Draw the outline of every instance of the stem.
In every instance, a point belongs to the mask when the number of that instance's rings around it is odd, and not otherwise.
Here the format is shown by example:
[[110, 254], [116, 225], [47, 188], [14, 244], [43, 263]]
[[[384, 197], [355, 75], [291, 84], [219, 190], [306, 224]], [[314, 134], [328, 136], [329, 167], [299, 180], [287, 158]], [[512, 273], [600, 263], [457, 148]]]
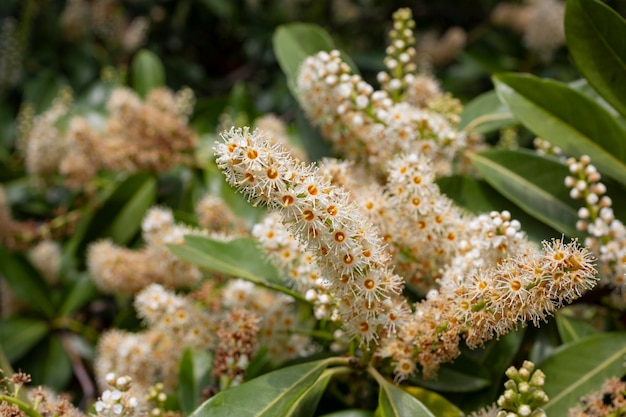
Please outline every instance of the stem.
[[513, 113], [503, 113], [489, 114], [481, 116], [475, 119], [465, 127], [464, 131], [469, 133], [473, 130], [478, 126], [485, 123], [493, 121], [502, 120], [513, 118]]
[[81, 387], [84, 397], [83, 402], [86, 404], [90, 403], [96, 396], [96, 390], [95, 385], [92, 380], [80, 357], [72, 346], [68, 336], [68, 334], [61, 334], [61, 341], [71, 360], [73, 371]]
[[388, 383], [389, 383], [370, 363], [367, 368], [367, 372], [375, 379], [378, 384], [382, 386]]
[[19, 407], [24, 413], [30, 417], [41, 417], [43, 416], [39, 413], [32, 407], [26, 403], [18, 399], [8, 395], [0, 394], [0, 401], [5, 401], [8, 403], [13, 404]]

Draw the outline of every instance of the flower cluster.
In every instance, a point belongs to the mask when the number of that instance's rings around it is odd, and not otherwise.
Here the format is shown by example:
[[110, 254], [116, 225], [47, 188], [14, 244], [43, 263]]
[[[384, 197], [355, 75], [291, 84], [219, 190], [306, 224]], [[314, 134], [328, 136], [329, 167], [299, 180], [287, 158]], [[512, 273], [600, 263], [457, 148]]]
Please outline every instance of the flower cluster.
[[[298, 278], [300, 272], [311, 273], [306, 258], [308, 249], [320, 271], [308, 276], [336, 305], [339, 317], [349, 335], [360, 337], [363, 342], [378, 341], [377, 356], [391, 359], [398, 377], [403, 378], [414, 372], [418, 363], [426, 375], [435, 372], [441, 363], [452, 360], [460, 354], [459, 343], [463, 336], [470, 347], [478, 346], [527, 322], [539, 323], [563, 304], [570, 302], [595, 285], [593, 257], [574, 242], [566, 244], [559, 239], [544, 243], [543, 252], [528, 241], [520, 229], [520, 224], [506, 212], [472, 217], [462, 212], [440, 193], [433, 181], [434, 175], [427, 157], [408, 154], [390, 162], [388, 181], [377, 201], [372, 197], [380, 187], [369, 194], [356, 193], [350, 194], [330, 182], [332, 178], [341, 182], [342, 168], [337, 165], [321, 170], [300, 163], [289, 156], [285, 150], [259, 131], [251, 132], [247, 129], [233, 129], [222, 134], [224, 142], [217, 145], [217, 162], [229, 181], [257, 205], [263, 203], [280, 213], [282, 221], [302, 246], [295, 245], [289, 236], [275, 226], [275, 219], [258, 226], [255, 233], [275, 257], [285, 256], [280, 264]], [[419, 281], [416, 276], [439, 278], [422, 286], [428, 293], [427, 298], [414, 306], [414, 312], [400, 294], [405, 280], [392, 272], [394, 267], [408, 277], [407, 282], [412, 285]], [[361, 212], [367, 213], [374, 224], [386, 225], [385, 236], [390, 252], [385, 251], [378, 230], [367, 222]], [[335, 174], [323, 176], [322, 171]], [[299, 253], [298, 260], [290, 260]]]
[[626, 383], [615, 377], [606, 380], [598, 391], [592, 393], [581, 398], [577, 406], [569, 410], [568, 417], [579, 417], [622, 416], [626, 414]]
[[[429, 103], [442, 97], [442, 93], [435, 79], [423, 74], [417, 74], [412, 58], [415, 54], [412, 18], [409, 9], [402, 9], [394, 15], [395, 22], [387, 57], [385, 62], [390, 72], [381, 72], [378, 77], [383, 89], [376, 90], [358, 75], [352, 73], [349, 65], [342, 60], [339, 51], [322, 52], [307, 58], [303, 63], [298, 74], [297, 85], [299, 100], [307, 116], [314, 125], [319, 126], [323, 135], [332, 142], [336, 149], [352, 160], [361, 161], [379, 171], [383, 171], [388, 160], [400, 153], [422, 153], [430, 157], [438, 174], [451, 173], [453, 160], [458, 150], [466, 147], [468, 142], [465, 134], [457, 131], [454, 120], [458, 121], [458, 114], [443, 114], [430, 110]], [[446, 106], [458, 110], [458, 106]]]
[[117, 87], [112, 92], [107, 102], [107, 116], [92, 114], [88, 117], [73, 116], [72, 95], [64, 90], [48, 110], [37, 116], [30, 116], [27, 107], [21, 114], [19, 146], [24, 154], [27, 172], [42, 181], [50, 182], [57, 173], [63, 174], [66, 186], [77, 189], [85, 187], [95, 174], [101, 170], [130, 172], [143, 171], [164, 171], [175, 165], [191, 162], [189, 154], [197, 142], [197, 138], [188, 125], [188, 119], [194, 103], [193, 93], [188, 89], [182, 89], [177, 94], [166, 88], [153, 89], [143, 101], [134, 91], [124, 87]]
[[281, 210], [283, 221], [292, 233], [314, 253], [322, 273], [328, 280], [328, 288], [340, 302], [339, 313], [347, 324], [347, 328], [352, 334], [361, 336], [366, 343], [378, 337], [378, 327], [388, 328], [392, 323], [384, 319], [389, 301], [402, 290], [403, 280], [388, 269], [389, 255], [384, 251], [382, 241], [373, 227], [349, 201], [347, 193], [342, 189], [331, 185], [328, 179], [320, 176], [314, 168], [296, 161], [280, 146], [259, 131], [251, 132], [246, 128], [231, 130], [222, 134], [224, 141], [216, 146], [218, 166], [224, 170], [229, 183], [236, 186], [255, 204], [265, 203], [272, 208]]
[[167, 244], [184, 244], [184, 235], [191, 233], [201, 233], [186, 226], [177, 224], [170, 209], [156, 207], [149, 210], [142, 222], [143, 237], [147, 244], [143, 249], [134, 250], [118, 246], [109, 240], [101, 240], [90, 245], [87, 256], [87, 263], [88, 269], [98, 287], [107, 292], [131, 295], [135, 293], [152, 283], [160, 283], [172, 288], [188, 287], [198, 282], [201, 278], [201, 274], [198, 268], [182, 261], [172, 254], [167, 248]]
[[122, 376], [118, 377], [113, 373], [108, 373], [105, 379], [110, 388], [103, 391], [101, 397], [95, 402], [94, 407], [97, 417], [129, 417], [135, 415], [139, 404], [137, 398], [128, 394], [133, 380], [127, 376]]
[[545, 61], [550, 61], [558, 48], [565, 45], [564, 17], [565, 11], [565, 3], [559, 0], [527, 0], [522, 4], [503, 2], [498, 4], [491, 14], [491, 20], [495, 25], [510, 27], [523, 35], [523, 41], [528, 48], [536, 53]]
[[569, 157], [567, 164], [572, 175], [565, 178], [565, 185], [570, 188], [570, 196], [574, 199], [581, 199], [585, 204], [578, 211], [579, 220], [576, 225], [578, 230], [586, 232], [590, 235], [585, 240], [585, 245], [598, 254], [599, 267], [600, 275], [610, 284], [622, 291], [626, 288], [626, 228], [622, 222], [616, 218], [612, 206], [612, 199], [606, 194], [607, 188], [601, 181], [601, 175], [593, 164], [588, 156], [584, 155], [578, 160]]

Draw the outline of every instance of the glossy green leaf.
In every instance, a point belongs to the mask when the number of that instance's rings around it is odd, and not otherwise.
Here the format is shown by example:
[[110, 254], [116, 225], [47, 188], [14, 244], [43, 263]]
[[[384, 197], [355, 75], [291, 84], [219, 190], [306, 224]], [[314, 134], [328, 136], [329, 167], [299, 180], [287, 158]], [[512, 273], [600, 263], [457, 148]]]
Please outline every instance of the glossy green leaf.
[[565, 177], [569, 175], [569, 171], [565, 165], [551, 158], [540, 156], [530, 151], [522, 150], [507, 150], [494, 149], [470, 155], [473, 164], [488, 183], [530, 215], [560, 232], [572, 237], [580, 235], [575, 226], [578, 217], [574, 202], [569, 196], [569, 191], [564, 184]]
[[586, 154], [590, 156], [593, 163], [601, 172], [626, 185], [626, 131], [614, 117], [593, 100], [566, 85], [550, 80], [544, 80], [530, 75], [500, 74], [493, 77], [499, 97], [506, 103], [517, 119], [538, 136], [560, 147], [564, 153], [577, 157]]
[[546, 360], [537, 366], [547, 375], [544, 390], [551, 400], [544, 408], [548, 416], [563, 416], [567, 414], [569, 408], [575, 406], [580, 397], [598, 389], [604, 380], [610, 377], [620, 377], [626, 373], [623, 365], [626, 352], [626, 331], [617, 333], [605, 333], [593, 336], [565, 345], [558, 349]]
[[380, 385], [379, 398], [379, 403], [377, 413], [382, 417], [403, 417], [407, 416], [416, 417], [436, 417], [420, 401], [408, 393], [389, 382], [385, 381], [379, 381]]
[[323, 360], [296, 365], [274, 371], [245, 383], [239, 386], [228, 389], [219, 393], [204, 403], [193, 413], [190, 417], [272, 417], [279, 416], [290, 417], [286, 413], [318, 380], [329, 364], [329, 360]]
[[442, 192], [450, 198], [458, 205], [476, 214], [484, 213], [488, 213], [493, 210], [501, 211], [508, 210], [511, 214], [513, 219], [517, 219], [521, 223], [523, 232], [526, 232], [529, 238], [535, 241], [541, 241], [547, 238], [559, 234], [555, 230], [544, 223], [534, 218], [518, 207], [510, 200], [506, 198], [485, 181], [469, 176], [454, 175], [454, 176], [438, 178], [436, 182]]
[[463, 417], [466, 415], [460, 409], [438, 393], [420, 387], [412, 386], [402, 386], [401, 388], [421, 402], [425, 406], [426, 406], [435, 417]]
[[178, 399], [180, 407], [185, 415], [191, 414], [199, 405], [203, 389], [210, 383], [210, 375], [213, 364], [213, 356], [207, 351], [188, 348], [183, 352], [180, 362], [178, 380]]
[[333, 369], [326, 369], [318, 379], [301, 395], [297, 398], [289, 408], [285, 410], [285, 416], [302, 417], [312, 417], [329, 382], [334, 373]]
[[49, 325], [45, 322], [38, 319], [22, 317], [10, 317], [0, 321], [0, 344], [8, 360], [12, 362], [18, 360], [41, 341], [50, 331]]
[[141, 96], [144, 97], [153, 89], [165, 85], [165, 72], [161, 61], [156, 54], [148, 50], [142, 49], [135, 56], [131, 64], [132, 84], [133, 89]]
[[128, 243], [137, 233], [140, 229], [142, 220], [149, 208], [155, 204], [156, 194], [156, 179], [152, 177], [148, 177], [136, 190], [125, 203], [121, 208], [113, 220], [105, 230], [104, 234], [111, 237], [117, 243], [122, 245]]
[[562, 342], [565, 343], [575, 342], [592, 335], [598, 334], [600, 332], [596, 328], [586, 321], [569, 316], [562, 310], [559, 310], [556, 315], [556, 321], [558, 332]]
[[239, 238], [226, 242], [199, 235], [186, 235], [184, 245], [168, 245], [169, 249], [177, 256], [193, 264], [213, 272], [222, 273], [234, 277], [241, 278], [262, 286], [288, 294], [299, 300], [304, 300], [302, 295], [284, 286], [278, 270], [272, 265], [253, 239], [247, 238]]
[[0, 246], [0, 276], [5, 279], [11, 289], [19, 299], [27, 303], [29, 307], [41, 312], [51, 318], [54, 314], [55, 308], [50, 298], [48, 286], [40, 275], [23, 255], [10, 253], [5, 247]]
[[626, 20], [608, 6], [598, 0], [569, 0], [566, 4], [565, 23], [565, 32], [569, 51], [579, 70], [594, 88], [617, 110], [626, 117], [626, 42]]
[[460, 130], [481, 134], [492, 132], [518, 123], [508, 108], [499, 99], [496, 92], [493, 90], [482, 94], [472, 100], [464, 106], [458, 128]]

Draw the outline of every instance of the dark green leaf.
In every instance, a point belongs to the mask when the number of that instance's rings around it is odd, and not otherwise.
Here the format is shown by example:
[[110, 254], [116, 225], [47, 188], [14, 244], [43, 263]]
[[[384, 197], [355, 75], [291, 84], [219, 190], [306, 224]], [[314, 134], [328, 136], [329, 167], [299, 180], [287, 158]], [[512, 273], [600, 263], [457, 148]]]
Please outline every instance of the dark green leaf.
[[420, 401], [425, 406], [426, 406], [435, 417], [464, 417], [465, 413], [438, 393], [420, 387], [412, 386], [402, 386], [401, 388]]
[[564, 184], [565, 177], [569, 175], [569, 171], [565, 165], [551, 158], [544, 157], [527, 150], [509, 150], [493, 149], [478, 153], [472, 154], [471, 158], [474, 165], [485, 179], [489, 183], [503, 195], [532, 216], [560, 232], [572, 237], [580, 235], [575, 226], [578, 219], [577, 210], [574, 206], [575, 202], [569, 197], [569, 190]]
[[91, 278], [87, 274], [83, 274], [78, 277], [71, 287], [68, 294], [66, 294], [58, 314], [61, 317], [70, 315], [81, 308], [90, 301], [96, 298], [99, 294], [98, 290]]
[[354, 409], [345, 410], [322, 415], [321, 417], [374, 417], [374, 413], [369, 411]]
[[28, 356], [18, 363], [23, 369], [27, 369], [32, 376], [33, 385], [44, 385], [53, 389], [58, 392], [65, 390], [73, 372], [70, 358], [64, 348], [61, 338], [58, 334], [51, 334], [45, 341], [38, 345], [36, 349]]
[[142, 220], [149, 208], [154, 205], [156, 197], [156, 179], [152, 177], [148, 177], [135, 191], [120, 209], [116, 216], [103, 233], [111, 238], [117, 243], [121, 245], [126, 244], [136, 235], [141, 226]]
[[49, 326], [46, 322], [36, 319], [21, 317], [11, 317], [0, 321], [0, 344], [8, 360], [14, 362], [22, 357], [45, 337], [50, 330]]
[[210, 373], [213, 363], [213, 358], [211, 354], [203, 350], [194, 350], [188, 347], [184, 352], [180, 361], [178, 382], [178, 398], [181, 409], [186, 416], [190, 414], [199, 406], [203, 388], [208, 386], [210, 379]]
[[23, 256], [19, 254], [12, 254], [4, 247], [0, 245], [0, 276], [7, 281], [8, 285], [18, 298], [27, 303], [30, 307], [43, 313], [49, 317], [53, 317], [55, 308], [49, 296], [49, 289], [41, 276]]
[[550, 80], [543, 80], [530, 75], [500, 74], [495, 76], [494, 80], [499, 97], [505, 102], [517, 118], [535, 134], [561, 148], [564, 153], [577, 157], [585, 154], [590, 156], [593, 164], [603, 173], [626, 185], [626, 131], [614, 117], [593, 100], [566, 85]]
[[278, 271], [273, 265], [269, 263], [266, 256], [259, 248], [254, 240], [249, 238], [239, 238], [226, 242], [215, 240], [205, 236], [186, 235], [184, 245], [169, 245], [169, 249], [177, 256], [193, 264], [214, 272], [223, 273], [233, 277], [238, 277], [262, 286], [288, 294], [299, 300], [304, 300], [302, 295], [284, 286]]
[[483, 134], [498, 130], [518, 123], [508, 108], [499, 99], [494, 90], [482, 94], [471, 101], [464, 106], [458, 128], [460, 130], [466, 130], [469, 132]]
[[556, 314], [556, 322], [560, 338], [564, 344], [578, 341], [592, 335], [599, 333], [599, 331], [589, 323], [586, 321], [572, 317], [567, 315], [565, 310], [561, 309]]
[[547, 415], [562, 416], [567, 415], [568, 409], [575, 406], [580, 397], [598, 389], [605, 380], [610, 377], [621, 377], [625, 372], [623, 364], [626, 353], [626, 332], [605, 333], [588, 337], [563, 346], [555, 351], [549, 358], [537, 366], [547, 375], [544, 390], [551, 400], [544, 408]]
[[153, 89], [165, 85], [165, 74], [162, 62], [161, 61], [156, 54], [148, 50], [142, 49], [136, 55], [133, 60], [131, 65], [132, 79], [132, 84], [133, 88], [140, 96], [144, 97]]
[[438, 372], [436, 377], [431, 379], [425, 379], [420, 376], [413, 377], [409, 379], [411, 383], [434, 391], [453, 392], [474, 392], [489, 386], [492, 384], [490, 375], [486, 368], [477, 362], [463, 355], [459, 357], [452, 363], [442, 365]]
[[569, 51], [579, 70], [596, 90], [617, 110], [626, 117], [626, 42], [626, 21], [617, 13], [602, 2], [594, 0], [569, 0], [566, 7], [565, 20], [565, 31]]
[[287, 412], [318, 380], [329, 364], [329, 360], [322, 360], [293, 366], [274, 371], [252, 380], [241, 385], [221, 392], [203, 404], [193, 413], [190, 417], [273, 417], [278, 416], [291, 417]]
[[[81, 243], [76, 250], [84, 250], [88, 243], [100, 238], [109, 237], [122, 240], [114, 242], [120, 244], [126, 244], [128, 240], [139, 232], [141, 224], [139, 216], [142, 207], [145, 207], [151, 196], [154, 179], [150, 174], [139, 173], [128, 177], [113, 186], [104, 197], [105, 201], [93, 215], [87, 219], [87, 224], [80, 224]], [[126, 230], [123, 230], [123, 218], [135, 221], [126, 225]], [[145, 196], [137, 198], [137, 194]]]
[[413, 396], [392, 384], [386, 381], [379, 381], [380, 385], [379, 398], [379, 403], [377, 412], [382, 417], [403, 417], [407, 416], [416, 417], [435, 417], [422, 403]]

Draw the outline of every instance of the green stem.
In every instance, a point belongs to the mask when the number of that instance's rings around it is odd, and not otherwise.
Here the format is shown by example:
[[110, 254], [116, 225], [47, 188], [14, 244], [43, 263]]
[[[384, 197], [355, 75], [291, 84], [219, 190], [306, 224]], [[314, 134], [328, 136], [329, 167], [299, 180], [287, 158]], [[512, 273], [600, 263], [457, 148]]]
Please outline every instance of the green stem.
[[382, 386], [388, 383], [389, 383], [370, 363], [367, 368], [367, 372], [376, 380], [378, 384]]
[[513, 113], [503, 113], [489, 114], [481, 116], [475, 119], [465, 127], [464, 131], [468, 133], [475, 129], [479, 125], [493, 121], [502, 120], [513, 118]]
[[18, 399], [8, 395], [0, 394], [0, 401], [5, 401], [8, 403], [13, 404], [19, 407], [24, 413], [30, 417], [41, 417], [43, 416], [39, 413], [32, 407], [26, 403]]

